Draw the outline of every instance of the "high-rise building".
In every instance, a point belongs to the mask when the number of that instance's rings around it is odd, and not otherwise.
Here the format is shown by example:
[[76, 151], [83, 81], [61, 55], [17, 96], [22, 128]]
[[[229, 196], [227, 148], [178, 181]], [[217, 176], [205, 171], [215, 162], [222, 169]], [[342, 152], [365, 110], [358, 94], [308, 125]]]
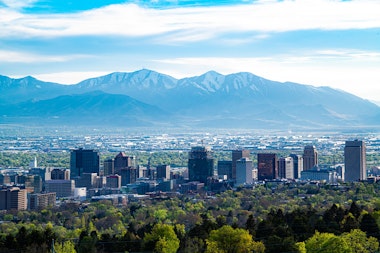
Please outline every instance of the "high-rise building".
[[253, 161], [248, 158], [244, 157], [236, 161], [236, 185], [252, 184], [253, 182], [253, 174], [252, 176], [253, 168]]
[[301, 178], [301, 173], [303, 170], [303, 157], [300, 155], [294, 154], [290, 154], [290, 158], [291, 156], [293, 159], [294, 175], [294, 179], [298, 179]]
[[207, 183], [209, 177], [213, 177], [214, 173], [214, 160], [211, 149], [210, 147], [198, 146], [192, 148], [189, 154], [188, 165], [189, 181], [198, 181], [202, 183]]
[[50, 171], [50, 179], [53, 180], [69, 180], [70, 178], [70, 170], [68, 170], [64, 168], [54, 168], [54, 169]]
[[73, 180], [48, 180], [46, 181], [45, 182], [45, 188], [46, 192], [55, 192], [57, 197], [72, 197], [74, 194], [75, 185], [75, 181]]
[[278, 177], [278, 162], [277, 155], [273, 153], [258, 153], [257, 157], [258, 163], [258, 180], [268, 180], [277, 179]]
[[231, 179], [236, 180], [236, 161], [244, 157], [247, 158], [249, 158], [250, 154], [250, 150], [240, 149], [238, 150], [233, 150], [232, 153], [232, 178], [228, 178]]
[[129, 184], [135, 183], [137, 179], [138, 173], [136, 168], [132, 166], [125, 168], [121, 170], [121, 185], [124, 186], [128, 185]]
[[217, 169], [218, 175], [219, 177], [224, 176], [226, 176], [228, 180], [231, 180], [232, 178], [232, 161], [223, 161], [219, 160], [217, 164]]
[[318, 154], [316, 150], [315, 146], [311, 145], [307, 145], [306, 147], [305, 145], [303, 156], [303, 170], [307, 170], [312, 169], [317, 166], [318, 166]]
[[280, 159], [279, 157], [278, 164], [279, 176], [280, 178], [289, 179], [294, 179], [294, 165], [293, 158], [291, 157], [281, 157]]
[[345, 146], [344, 152], [345, 166], [345, 181], [349, 182], [363, 180], [367, 179], [366, 168], [366, 147], [364, 141], [355, 140], [353, 141], [346, 141]]
[[132, 156], [128, 156], [123, 152], [119, 152], [119, 154], [115, 156], [114, 161], [114, 173], [117, 174], [121, 175], [121, 170], [125, 169], [129, 167], [135, 166], [134, 161], [134, 157]]
[[104, 176], [113, 175], [115, 174], [114, 165], [114, 159], [106, 159], [108, 160], [104, 160], [103, 165], [103, 174]]
[[70, 160], [70, 164], [71, 178], [74, 179], [81, 176], [84, 173], [97, 173], [99, 176], [99, 156], [98, 152], [90, 149], [85, 149], [79, 148], [81, 149], [72, 150], [71, 153]]
[[156, 178], [159, 179], [164, 179], [169, 180], [170, 178], [170, 165], [158, 165], [156, 168], [156, 176], [157, 174]]
[[27, 192], [25, 189], [21, 189], [18, 187], [9, 187], [11, 188], [4, 189], [0, 191], [0, 210], [26, 210], [27, 208]]

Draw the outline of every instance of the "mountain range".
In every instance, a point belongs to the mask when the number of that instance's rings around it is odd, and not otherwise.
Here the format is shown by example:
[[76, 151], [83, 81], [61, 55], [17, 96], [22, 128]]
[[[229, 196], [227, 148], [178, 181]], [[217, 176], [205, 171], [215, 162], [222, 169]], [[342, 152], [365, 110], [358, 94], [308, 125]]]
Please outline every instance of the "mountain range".
[[224, 75], [211, 71], [199, 76], [177, 79], [170, 76], [146, 69], [128, 73], [117, 72], [95, 78], [88, 79], [73, 85], [66, 85], [41, 81], [31, 77], [15, 79], [0, 75], [0, 123], [79, 126], [84, 125], [137, 127], [135, 126], [192, 127], [245, 128], [261, 129], [330, 128], [353, 128], [365, 126], [376, 127], [380, 124], [380, 107], [366, 100], [343, 91], [325, 87], [318, 87], [288, 82], [284, 83], [268, 80], [247, 72]]

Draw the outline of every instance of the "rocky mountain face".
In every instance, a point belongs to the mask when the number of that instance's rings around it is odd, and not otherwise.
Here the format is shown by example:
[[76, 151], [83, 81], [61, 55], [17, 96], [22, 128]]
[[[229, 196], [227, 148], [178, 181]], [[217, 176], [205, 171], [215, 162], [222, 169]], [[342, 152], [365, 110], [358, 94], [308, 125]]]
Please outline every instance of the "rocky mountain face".
[[283, 83], [268, 80], [246, 72], [224, 75], [211, 71], [199, 76], [178, 79], [153, 71], [145, 69], [129, 73], [112, 73], [108, 75], [85, 80], [75, 85], [70, 86], [43, 82], [30, 77], [16, 79], [0, 76], [0, 114], [5, 122], [10, 120], [22, 122], [27, 118], [32, 118], [41, 123], [53, 123], [55, 119], [62, 119], [69, 124], [80, 124], [86, 122], [87, 124], [132, 125], [155, 125], [205, 127], [264, 128], [271, 127], [277, 129], [291, 128], [348, 127], [370, 125], [376, 126], [380, 121], [380, 108], [375, 104], [348, 93], [327, 87], [317, 87], [287, 82]]

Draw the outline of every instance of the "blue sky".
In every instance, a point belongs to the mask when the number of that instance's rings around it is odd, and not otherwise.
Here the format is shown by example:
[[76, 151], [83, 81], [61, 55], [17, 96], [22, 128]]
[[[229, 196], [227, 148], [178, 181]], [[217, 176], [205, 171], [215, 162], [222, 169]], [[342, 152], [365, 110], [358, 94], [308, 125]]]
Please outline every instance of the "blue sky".
[[347, 91], [364, 98], [380, 101], [380, 1], [372, 0], [339, 1], [335, 0], [308, 0], [204, 1], [170, 1], [74, 0], [69, 1], [57, 0], [0, 0], [0, 74], [15, 77], [31, 75], [41, 80], [72, 84], [88, 78], [102, 75], [117, 71], [130, 72], [145, 68], [157, 71], [179, 78], [196, 75], [212, 70], [225, 74], [247, 71], [265, 78], [278, 81], [289, 81], [318, 86], [329, 86]]

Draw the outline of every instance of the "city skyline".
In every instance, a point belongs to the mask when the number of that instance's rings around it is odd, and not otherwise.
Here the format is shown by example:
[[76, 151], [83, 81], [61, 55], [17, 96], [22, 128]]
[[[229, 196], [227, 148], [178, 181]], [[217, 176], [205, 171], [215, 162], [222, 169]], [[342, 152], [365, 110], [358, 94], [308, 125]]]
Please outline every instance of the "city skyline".
[[128, 72], [146, 68], [158, 71], [179, 78], [202, 74], [210, 70], [226, 74], [246, 71], [276, 81], [288, 81], [319, 86], [328, 86], [347, 91], [364, 98], [380, 102], [380, 85], [380, 18], [376, 10], [380, 9], [380, 3], [373, 1], [329, 1], [325, 0], [299, 1], [203, 1], [199, 4], [192, 1], [122, 1], [118, 0], [65, 2], [59, 1], [12, 1], [0, 1], [0, 62], [1, 74], [16, 78], [31, 75], [41, 80], [69, 84], [73, 84], [90, 77], [95, 77], [117, 71]]

